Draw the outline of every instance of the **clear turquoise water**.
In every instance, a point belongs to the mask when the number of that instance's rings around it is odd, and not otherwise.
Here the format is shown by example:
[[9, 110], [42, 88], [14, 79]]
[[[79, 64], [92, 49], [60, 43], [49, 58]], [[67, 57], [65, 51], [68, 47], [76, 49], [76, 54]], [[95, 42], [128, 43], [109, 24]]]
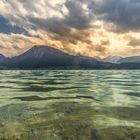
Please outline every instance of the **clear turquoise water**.
[[140, 140], [140, 71], [127, 70], [107, 71], [102, 70], [100, 71], [65, 70], [51, 70], [45, 71], [0, 71], [0, 140], [15, 140], [19, 139], [24, 140], [70, 140]]

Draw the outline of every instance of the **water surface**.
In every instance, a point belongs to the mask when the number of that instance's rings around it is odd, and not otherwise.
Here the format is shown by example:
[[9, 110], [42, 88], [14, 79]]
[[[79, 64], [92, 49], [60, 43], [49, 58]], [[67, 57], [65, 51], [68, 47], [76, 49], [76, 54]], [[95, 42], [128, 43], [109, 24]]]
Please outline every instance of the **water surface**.
[[95, 71], [81, 70], [53, 70], [43, 71], [0, 71], [0, 140], [15, 140], [19, 139], [24, 140], [140, 140], [140, 71], [126, 70], [111, 71], [107, 70]]

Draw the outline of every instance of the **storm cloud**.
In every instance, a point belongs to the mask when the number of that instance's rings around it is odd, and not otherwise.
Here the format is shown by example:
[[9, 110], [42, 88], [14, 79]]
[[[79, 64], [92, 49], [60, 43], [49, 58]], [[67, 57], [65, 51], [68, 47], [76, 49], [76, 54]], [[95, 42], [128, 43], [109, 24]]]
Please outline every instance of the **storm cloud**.
[[139, 30], [140, 28], [140, 2], [139, 0], [86, 0], [88, 1], [80, 0], [76, 0], [78, 1], [72, 0], [66, 0], [61, 6], [66, 8], [67, 12], [66, 16], [64, 13], [63, 18], [58, 18], [58, 19], [55, 17], [47, 19], [44, 25], [49, 27], [50, 23], [55, 25], [58, 24], [58, 28], [59, 27], [64, 26], [62, 27], [81, 29], [89, 28], [94, 26], [94, 22], [97, 20], [109, 23], [109, 24], [113, 24], [114, 26], [120, 30], [122, 30], [122, 32], [134, 30]]
[[140, 28], [140, 13], [140, 1], [138, 0], [97, 0], [95, 1], [93, 0], [93, 5], [89, 6], [89, 7], [97, 16], [99, 20], [101, 20], [105, 21], [109, 23], [113, 23], [115, 26], [123, 31], [134, 30], [139, 30]]
[[[120, 50], [128, 49], [126, 45], [131, 46], [137, 46], [139, 43], [139, 41], [131, 41], [126, 39], [127, 34], [130, 33], [138, 32], [140, 28], [140, 0], [55, 0], [51, 1], [47, 0], [34, 0], [30, 1], [26, 0], [0, 0], [0, 16], [6, 20], [11, 28], [20, 29], [21, 31], [20, 33], [11, 31], [11, 42], [8, 34], [4, 32], [4, 36], [8, 36], [9, 44], [6, 40], [5, 47], [7, 42], [9, 47], [10, 45], [15, 46], [13, 39], [13, 32], [14, 34], [15, 40], [17, 39], [21, 41], [23, 39], [19, 39], [20, 34], [25, 36], [24, 38], [22, 44], [29, 46], [36, 44], [45, 44], [52, 45], [55, 47], [60, 48], [69, 52], [76, 53], [81, 53], [85, 55], [101, 55], [99, 56], [109, 55], [112, 53], [116, 52], [116, 48], [121, 55]], [[20, 44], [17, 43], [15, 49], [21, 51], [21, 49], [16, 49], [17, 47], [20, 48]], [[25, 38], [29, 38], [28, 39], [27, 43], [23, 43], [26, 39]], [[140, 36], [137, 36], [138, 40], [140, 39]]]
[[[12, 23], [18, 26], [20, 25], [24, 26], [26, 25], [27, 26], [36, 24], [36, 26], [46, 29], [50, 28], [51, 31], [56, 30], [56, 26], [57, 27], [63, 30], [62, 27], [67, 30], [69, 28], [83, 29], [92, 27], [94, 25], [94, 21], [98, 20], [114, 24], [114, 25], [123, 30], [135, 30], [140, 28], [140, 23], [139, 25], [140, 19], [140, 1], [138, 0], [86, 0], [88, 1], [82, 0], [59, 0], [56, 2], [54, 2], [43, 0], [38, 1], [36, 0], [29, 1], [25, 0], [13, 0], [15, 1], [7, 0], [0, 0], [1, 6], [1, 15], [9, 19], [11, 23]], [[8, 13], [6, 8], [8, 8], [9, 12]], [[36, 20], [41, 20], [37, 22]]]

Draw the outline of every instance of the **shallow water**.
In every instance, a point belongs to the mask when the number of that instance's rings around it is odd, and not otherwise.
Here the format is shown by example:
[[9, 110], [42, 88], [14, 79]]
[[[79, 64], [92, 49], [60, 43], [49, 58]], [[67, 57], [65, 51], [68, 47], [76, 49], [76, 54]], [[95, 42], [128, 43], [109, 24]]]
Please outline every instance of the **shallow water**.
[[47, 71], [0, 71], [0, 140], [15, 140], [19, 139], [24, 140], [140, 140], [140, 71], [126, 70], [117, 71], [113, 70], [102, 71], [74, 70], [67, 71], [63, 70], [56, 71], [49, 70]]

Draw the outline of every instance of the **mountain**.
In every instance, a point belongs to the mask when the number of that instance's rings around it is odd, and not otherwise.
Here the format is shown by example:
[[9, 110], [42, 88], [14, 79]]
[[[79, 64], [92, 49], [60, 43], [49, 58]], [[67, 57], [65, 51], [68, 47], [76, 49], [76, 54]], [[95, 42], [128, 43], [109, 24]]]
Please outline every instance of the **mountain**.
[[6, 59], [6, 57], [4, 55], [0, 54], [0, 62]]
[[34, 47], [30, 49], [24, 53], [18, 56], [11, 58], [6, 59], [2, 64], [2, 66], [9, 68], [26, 69], [45, 68], [83, 68], [102, 69], [107, 69], [112, 67], [114, 65], [110, 63], [101, 62], [91, 57], [87, 57], [78, 55], [79, 56], [70, 55], [59, 50], [48, 46], [34, 46]]
[[115, 63], [115, 64], [119, 63], [120, 59], [122, 59], [122, 57], [118, 56], [109, 56], [105, 58], [101, 58], [96, 56], [94, 58], [99, 61], [111, 63]]
[[118, 62], [119, 63], [140, 63], [140, 56], [131, 56], [133, 57], [128, 57], [120, 59]]
[[99, 57], [95, 57], [95, 59], [97, 59], [99, 61], [113, 63], [119, 64], [124, 63], [140, 63], [140, 56], [124, 57], [116, 56], [108, 56], [110, 57], [103, 58], [103, 59]]
[[8, 58], [1, 54], [0, 55], [0, 69], [4, 69], [5, 67], [5, 65], [3, 65], [6, 61]]
[[119, 63], [119, 61], [123, 58], [119, 56], [110, 56], [108, 57], [107, 57], [101, 60], [104, 62], [115, 63]]
[[0, 54], [0, 67], [1, 65], [7, 58], [8, 57], [3, 56], [5, 55]]
[[99, 57], [92, 58], [94, 57], [89, 57], [78, 55], [71, 55], [54, 48], [47, 46], [35, 46], [33, 47], [24, 53], [18, 56], [17, 56], [11, 58], [7, 58], [2, 55], [0, 55], [0, 69], [53, 69], [51, 68], [56, 69], [140, 69], [140, 56], [123, 58], [119, 57], [108, 57], [104, 59], [98, 58]]
[[52, 48], [47, 46], [35, 46], [29, 50], [21, 55], [14, 57], [9, 61], [9, 63], [11, 66], [12, 67], [17, 66], [15, 67], [20, 67], [27, 68], [25, 67], [30, 68], [28, 67], [35, 68], [52, 67], [64, 66], [68, 66], [71, 65], [72, 59], [72, 57], [71, 56], [66, 54], [62, 52], [57, 49]]

